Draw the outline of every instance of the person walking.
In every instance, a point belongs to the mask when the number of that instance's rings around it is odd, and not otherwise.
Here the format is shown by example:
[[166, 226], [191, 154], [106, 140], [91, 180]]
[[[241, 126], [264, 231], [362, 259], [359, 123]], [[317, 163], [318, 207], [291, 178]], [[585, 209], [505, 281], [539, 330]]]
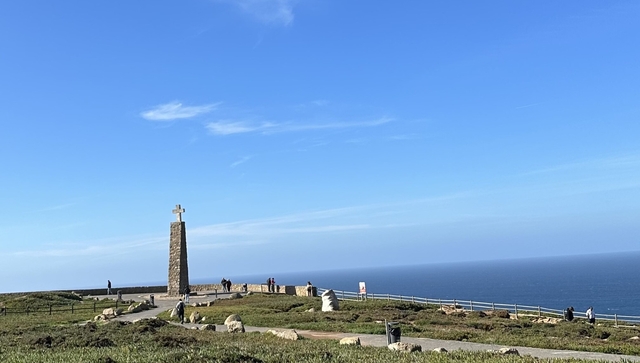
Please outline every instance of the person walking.
[[310, 281], [308, 281], [307, 284], [307, 296], [309, 297], [313, 296], [312, 290], [313, 292], [313, 287]]
[[592, 306], [590, 306], [586, 312], [586, 316], [590, 324], [594, 325], [595, 323], [595, 314]]
[[189, 285], [187, 285], [184, 290], [184, 301], [185, 303], [189, 303], [189, 298], [191, 290], [190, 289]]
[[222, 278], [221, 283], [221, 287], [222, 285], [223, 292], [227, 292], [227, 280], [224, 278]]
[[110, 280], [108, 280], [107, 287], [107, 295], [111, 295], [111, 291], [112, 285]]
[[185, 307], [184, 302], [180, 299], [177, 304], [175, 308], [181, 324], [185, 323], [184, 322], [184, 317]]
[[227, 292], [230, 292], [231, 290], [231, 286], [232, 284], [230, 280], [227, 280], [226, 283], [226, 288]]

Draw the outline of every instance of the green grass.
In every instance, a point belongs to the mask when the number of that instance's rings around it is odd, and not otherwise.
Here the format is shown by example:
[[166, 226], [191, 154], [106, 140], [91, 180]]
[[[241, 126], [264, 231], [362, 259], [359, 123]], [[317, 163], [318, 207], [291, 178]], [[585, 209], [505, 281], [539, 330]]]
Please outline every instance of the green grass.
[[[480, 352], [476, 353], [458, 351], [442, 354], [429, 352], [406, 354], [392, 352], [385, 348], [341, 346], [334, 340], [314, 340], [286, 341], [269, 334], [250, 333], [234, 335], [218, 332], [190, 330], [167, 324], [160, 320], [149, 320], [133, 324], [113, 321], [107, 324], [95, 323], [83, 324], [97, 314], [92, 312], [16, 315], [0, 316], [0, 362], [18, 363], [35, 362], [186, 362], [334, 362], [338, 363], [375, 362], [552, 362], [528, 357], [500, 356]], [[233, 313], [240, 314], [246, 325], [382, 334], [385, 326], [375, 321], [387, 319], [401, 322], [403, 335], [497, 343], [503, 345], [547, 346], [556, 345], [566, 348], [634, 354], [640, 345], [628, 342], [626, 338], [638, 334], [638, 330], [618, 329], [608, 326], [594, 328], [582, 323], [541, 324], [486, 316], [476, 313], [465, 316], [445, 316], [432, 307], [408, 303], [379, 301], [353, 302], [342, 302], [340, 311], [332, 313], [306, 312], [312, 307], [319, 312], [321, 305], [320, 299], [303, 297], [254, 295], [243, 299], [218, 301], [211, 307], [187, 308], [187, 315], [196, 309], [211, 322], [221, 324], [227, 316]], [[29, 297], [47, 303], [56, 297]], [[572, 340], [576, 346], [562, 346]], [[168, 313], [164, 312], [160, 315], [168, 320]], [[566, 360], [580, 363], [584, 360]]]
[[[386, 320], [400, 322], [403, 336], [421, 337], [516, 346], [589, 351], [633, 355], [640, 355], [640, 342], [628, 338], [640, 335], [639, 328], [617, 328], [607, 323], [594, 327], [582, 321], [562, 322], [555, 324], [532, 323], [530, 317], [521, 317], [517, 320], [502, 317], [490, 316], [475, 312], [462, 316], [446, 315], [438, 310], [436, 306], [394, 301], [375, 300], [361, 301], [341, 301], [340, 311], [329, 313], [321, 313], [321, 298], [314, 298], [274, 295], [253, 295], [242, 299], [217, 301], [212, 307], [187, 307], [186, 316], [196, 309], [211, 322], [221, 324], [227, 316], [234, 313], [239, 314], [246, 325], [253, 326], [292, 328], [300, 329], [356, 333], [385, 334], [385, 327], [380, 322]], [[159, 316], [169, 320], [169, 314], [165, 312]], [[317, 312], [306, 312], [313, 307]]]

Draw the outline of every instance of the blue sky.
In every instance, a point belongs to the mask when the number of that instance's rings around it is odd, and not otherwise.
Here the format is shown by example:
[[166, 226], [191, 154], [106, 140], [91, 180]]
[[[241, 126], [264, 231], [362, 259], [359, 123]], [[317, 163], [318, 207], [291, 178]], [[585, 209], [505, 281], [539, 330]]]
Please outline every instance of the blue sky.
[[639, 3], [635, 1], [502, 1], [472, 2], [285, 0], [214, 0], [109, 2], [75, 1], [58, 2], [25, 0], [0, 3], [0, 147], [3, 157], [0, 179], [1, 291], [103, 286], [108, 278], [116, 285], [166, 280], [171, 211], [179, 202], [185, 209], [191, 278], [221, 277], [355, 267], [535, 257], [639, 250], [640, 182], [640, 92]]

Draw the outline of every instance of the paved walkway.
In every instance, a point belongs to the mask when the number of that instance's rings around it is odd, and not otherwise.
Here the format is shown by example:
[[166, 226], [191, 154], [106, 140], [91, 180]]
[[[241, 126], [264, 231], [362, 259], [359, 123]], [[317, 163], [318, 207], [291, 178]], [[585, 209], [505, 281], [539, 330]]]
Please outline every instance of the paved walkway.
[[[529, 355], [539, 358], [574, 358], [618, 362], [624, 360], [636, 362], [640, 362], [640, 356], [633, 356], [577, 351], [545, 349], [514, 346], [521, 355]], [[486, 351], [490, 349], [497, 350], [506, 346], [498, 345], [422, 338], [402, 337], [400, 341], [421, 345], [424, 352], [440, 347], [444, 348], [448, 351], [460, 350], [473, 351]], [[315, 339], [341, 339], [345, 337], [359, 337], [362, 345], [382, 347], [386, 346], [386, 337], [381, 335], [324, 332], [295, 329], [299, 334], [305, 337]], [[173, 308], [177, 302], [178, 298], [168, 298], [158, 294], [154, 295], [157, 308], [133, 314], [122, 315], [116, 320], [130, 321], [142, 318], [151, 318], [162, 312]], [[216, 296], [212, 293], [206, 293], [199, 296], [192, 296], [189, 303], [215, 300]], [[149, 298], [149, 294], [144, 295], [128, 294], [123, 296], [124, 300], [132, 299], [137, 301]], [[279, 328], [253, 327], [245, 326], [246, 332], [265, 332], [270, 329], [281, 329]], [[199, 324], [176, 324], [188, 328], [197, 327]], [[228, 297], [229, 293], [217, 293], [217, 299]], [[222, 325], [216, 325], [216, 331], [226, 331], [226, 327]], [[100, 296], [100, 298], [107, 297], [113, 298], [113, 296]]]

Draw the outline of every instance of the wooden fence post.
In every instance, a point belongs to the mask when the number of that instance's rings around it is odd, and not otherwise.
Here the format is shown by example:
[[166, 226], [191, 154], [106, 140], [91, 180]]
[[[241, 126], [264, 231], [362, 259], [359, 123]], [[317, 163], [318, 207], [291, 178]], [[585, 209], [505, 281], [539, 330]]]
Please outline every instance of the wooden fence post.
[[617, 315], [618, 314], [614, 314], [614, 319], [616, 328], [618, 326]]
[[415, 299], [413, 295], [411, 298], [412, 299], [412, 303], [415, 303]]
[[514, 307], [516, 319], [518, 319], [518, 315], [517, 304], [514, 304]]
[[96, 302], [94, 299], [93, 306], [93, 311], [95, 314], [96, 310]]
[[470, 310], [473, 311], [473, 301], [470, 300], [469, 303], [470, 301]]
[[387, 294], [387, 300], [390, 301], [390, 294]]
[[539, 305], [538, 308], [538, 317], [541, 317], [541, 309]]
[[71, 312], [73, 315], [74, 311], [74, 304], [71, 304]]
[[495, 311], [495, 305], [496, 304], [492, 303], [492, 310]]
[[52, 315], [52, 306], [53, 305], [49, 304], [49, 315]]
[[441, 299], [438, 299], [440, 308], [442, 311], [442, 303]]

